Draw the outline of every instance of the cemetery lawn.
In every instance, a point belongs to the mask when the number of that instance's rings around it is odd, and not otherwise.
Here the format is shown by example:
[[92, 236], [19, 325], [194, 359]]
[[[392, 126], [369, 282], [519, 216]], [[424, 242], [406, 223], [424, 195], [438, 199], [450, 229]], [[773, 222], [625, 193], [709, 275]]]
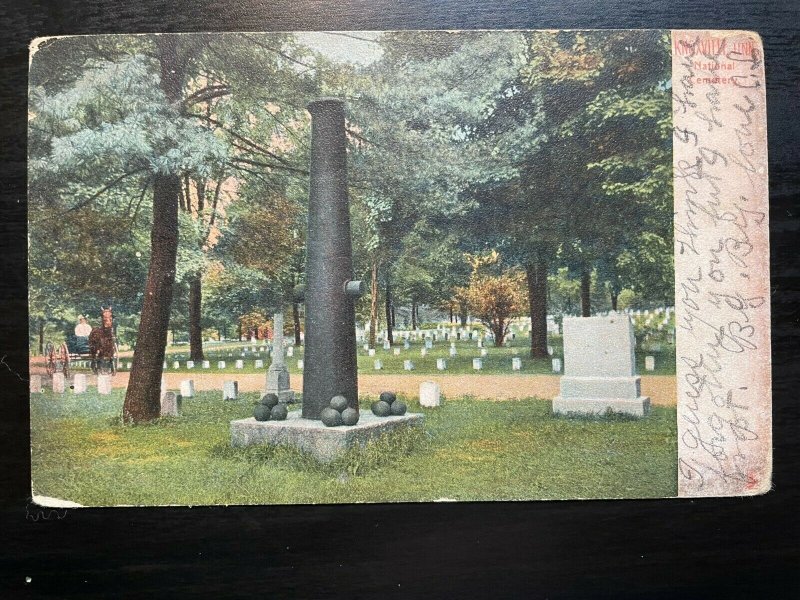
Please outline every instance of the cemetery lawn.
[[[88, 506], [322, 503], [455, 500], [498, 500], [667, 497], [676, 495], [677, 429], [675, 408], [657, 406], [642, 420], [614, 417], [595, 419], [552, 417], [548, 400], [481, 401], [469, 398], [447, 399], [442, 408], [422, 410], [415, 398], [406, 398], [410, 411], [425, 413], [425, 433], [408, 430], [324, 467], [295, 450], [268, 447], [230, 448], [229, 421], [250, 416], [259, 394], [243, 394], [239, 400], [222, 402], [220, 392], [204, 392], [183, 402], [182, 417], [162, 419], [151, 425], [123, 427], [119, 420], [125, 390], [115, 389], [110, 396], [99, 396], [92, 387], [86, 394], [55, 396], [49, 392], [31, 396], [32, 494], [60, 498]], [[362, 410], [369, 410], [372, 398], [362, 398]]]

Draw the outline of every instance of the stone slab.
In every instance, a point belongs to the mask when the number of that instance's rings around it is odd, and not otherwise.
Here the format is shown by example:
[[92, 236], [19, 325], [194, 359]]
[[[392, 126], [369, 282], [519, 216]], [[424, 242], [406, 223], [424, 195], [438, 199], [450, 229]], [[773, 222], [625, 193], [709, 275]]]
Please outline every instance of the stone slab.
[[425, 416], [420, 413], [410, 413], [400, 416], [378, 417], [368, 411], [362, 410], [358, 424], [351, 426], [327, 427], [319, 420], [305, 419], [301, 417], [301, 411], [290, 411], [285, 421], [256, 421], [254, 417], [231, 421], [231, 446], [242, 447], [253, 445], [286, 445], [308, 452], [321, 462], [330, 462], [350, 448], [357, 445], [364, 446], [370, 440], [403, 426], [423, 426]]
[[87, 392], [87, 387], [88, 383], [86, 374], [79, 373], [74, 375], [72, 388], [74, 394], [79, 394]]
[[422, 382], [420, 385], [420, 405], [424, 407], [438, 407], [442, 405], [441, 392], [440, 386], [434, 382]]
[[182, 399], [181, 395], [177, 394], [173, 391], [166, 391], [161, 397], [161, 405], [160, 416], [168, 416], [177, 417], [180, 415], [181, 403]]
[[111, 394], [112, 390], [112, 375], [97, 375], [97, 388], [98, 394], [105, 395]]
[[563, 344], [564, 374], [568, 376], [621, 377], [632, 376], [635, 372], [635, 359], [634, 355], [635, 341], [633, 327], [627, 315], [613, 315], [606, 317], [565, 317], [563, 322], [564, 332]]
[[182, 397], [187, 398], [193, 398], [195, 395], [195, 391], [194, 380], [190, 379], [180, 381], [180, 393]]
[[552, 410], [554, 414], [561, 414], [565, 415], [572, 414], [594, 416], [601, 416], [610, 410], [611, 412], [625, 414], [641, 418], [650, 412], [650, 397], [626, 398], [565, 398], [558, 396], [552, 400]]
[[636, 399], [641, 395], [640, 386], [640, 377], [636, 376], [624, 377], [585, 377], [565, 376], [560, 379], [560, 395], [564, 398], [599, 398], [604, 397], [615, 398]]
[[52, 389], [54, 393], [58, 393], [60, 394], [65, 392], [65, 384], [66, 380], [64, 374], [60, 372], [57, 372], [52, 374]]
[[234, 400], [238, 399], [238, 381], [223, 381], [223, 400]]
[[30, 380], [30, 393], [39, 393], [43, 392], [42, 379], [41, 375], [31, 375]]

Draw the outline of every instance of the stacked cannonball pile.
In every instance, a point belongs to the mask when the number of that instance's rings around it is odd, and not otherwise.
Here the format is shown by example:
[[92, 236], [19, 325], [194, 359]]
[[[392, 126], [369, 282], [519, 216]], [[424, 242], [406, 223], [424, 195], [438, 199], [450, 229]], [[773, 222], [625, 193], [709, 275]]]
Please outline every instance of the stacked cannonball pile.
[[330, 406], [325, 408], [321, 412], [320, 417], [323, 423], [329, 427], [334, 427], [344, 425], [351, 426], [356, 424], [359, 419], [359, 413], [357, 409], [349, 407], [347, 400], [344, 396], [339, 395], [333, 397], [330, 402]]
[[382, 392], [380, 395], [379, 400], [373, 403], [371, 408], [374, 415], [381, 417], [394, 416], [399, 416], [405, 414], [408, 406], [402, 401], [397, 399], [395, 394], [392, 392]]
[[254, 409], [254, 416], [257, 421], [280, 420], [286, 420], [288, 413], [285, 404], [280, 403], [277, 395], [273, 393], [264, 394]]

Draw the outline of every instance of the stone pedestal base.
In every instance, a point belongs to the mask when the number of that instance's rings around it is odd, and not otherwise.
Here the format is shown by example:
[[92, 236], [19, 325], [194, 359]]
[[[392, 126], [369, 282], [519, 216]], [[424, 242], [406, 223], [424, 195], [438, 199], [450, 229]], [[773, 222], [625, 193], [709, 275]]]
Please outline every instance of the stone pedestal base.
[[326, 427], [321, 421], [301, 418], [301, 411], [291, 411], [285, 421], [257, 421], [253, 418], [231, 421], [231, 446], [238, 447], [261, 444], [292, 446], [310, 453], [320, 462], [329, 462], [344, 453], [347, 449], [356, 445], [364, 446], [370, 440], [403, 426], [423, 426], [424, 416], [419, 413], [409, 413], [401, 416], [377, 417], [370, 412], [361, 410], [358, 424], [351, 426]]
[[639, 417], [646, 415], [650, 409], [650, 397], [622, 398], [566, 398], [558, 396], [552, 400], [552, 409], [554, 414], [572, 414], [596, 416], [602, 416], [608, 411]]

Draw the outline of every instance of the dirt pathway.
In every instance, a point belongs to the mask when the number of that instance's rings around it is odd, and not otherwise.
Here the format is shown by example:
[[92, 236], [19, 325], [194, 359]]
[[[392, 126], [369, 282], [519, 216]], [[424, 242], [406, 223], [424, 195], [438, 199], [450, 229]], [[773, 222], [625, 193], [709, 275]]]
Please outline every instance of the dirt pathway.
[[[362, 394], [377, 395], [386, 389], [412, 396], [418, 395], [420, 382], [433, 380], [439, 384], [444, 395], [451, 398], [468, 395], [484, 399], [515, 399], [537, 396], [541, 398], [553, 398], [559, 393], [559, 377], [554, 375], [473, 375], [469, 374], [455, 375], [397, 375], [359, 374], [359, 389]], [[223, 379], [234, 379], [238, 382], [240, 392], [262, 391], [265, 384], [265, 375], [256, 373], [252, 374], [166, 373], [164, 376], [169, 389], [179, 389], [180, 380], [192, 378], [197, 391], [221, 390]], [[651, 402], [657, 405], [676, 406], [676, 381], [674, 376], [642, 376], [642, 394], [651, 397]], [[129, 372], [121, 372], [113, 377], [113, 387], [127, 387]], [[302, 378], [293, 375], [291, 388], [302, 392]], [[89, 385], [96, 385], [95, 377], [89, 375]]]

